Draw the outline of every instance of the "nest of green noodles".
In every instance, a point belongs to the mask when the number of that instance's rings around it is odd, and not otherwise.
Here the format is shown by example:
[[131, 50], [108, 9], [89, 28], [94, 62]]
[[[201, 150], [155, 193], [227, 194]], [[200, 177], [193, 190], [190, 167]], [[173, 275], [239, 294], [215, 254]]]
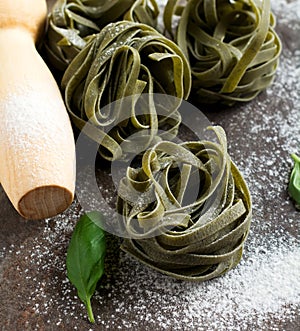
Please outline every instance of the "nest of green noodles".
[[179, 18], [176, 31], [173, 37], [188, 58], [191, 66], [193, 81], [193, 89], [195, 98], [204, 103], [223, 103], [229, 105], [239, 102], [249, 101], [272, 83], [276, 70], [281, 49], [281, 43], [274, 29], [275, 20], [270, 10], [270, 0], [261, 1], [253, 0], [232, 1], [228, 0], [188, 0], [184, 1], [178, 0], [169, 0], [165, 9], [164, 18], [166, 29], [173, 35], [172, 25], [175, 17]]
[[[176, 136], [181, 119], [178, 110], [179, 104], [171, 105], [164, 110], [163, 116], [158, 116], [154, 98], [156, 94], [170, 95], [176, 97], [179, 101], [188, 97], [191, 85], [191, 75], [188, 63], [180, 48], [173, 42], [163, 36], [154, 29], [144, 24], [125, 21], [109, 24], [98, 33], [92, 36], [86, 45], [72, 61], [65, 72], [62, 81], [62, 87], [64, 91], [65, 103], [73, 123], [78, 129], [89, 128], [87, 134], [100, 145], [100, 154], [106, 159], [111, 160], [122, 157], [131, 152], [136, 153], [133, 143], [127, 143], [129, 150], [125, 150], [120, 147], [121, 143], [126, 143], [130, 136], [142, 132], [141, 138], [144, 142], [141, 147], [144, 151], [159, 135], [159, 130], [169, 131], [170, 135]], [[145, 93], [150, 97], [145, 106], [137, 102], [138, 96]], [[130, 105], [115, 102], [129, 96], [134, 96]], [[105, 107], [113, 102], [115, 106]], [[149, 131], [145, 138], [145, 130]], [[163, 130], [166, 125], [169, 129]]]
[[[176, 138], [181, 122], [179, 110], [182, 99], [188, 99], [192, 84], [196, 96], [200, 96], [200, 102], [219, 102], [229, 104], [250, 100], [271, 83], [275, 73], [281, 46], [274, 29], [275, 22], [269, 7], [269, 0], [261, 2], [253, 1], [201, 1], [189, 0], [182, 7], [179, 0], [169, 0], [164, 12], [164, 19], [167, 30], [172, 33], [173, 15], [178, 15], [179, 21], [175, 37], [177, 44], [155, 30], [158, 10], [155, 0], [74, 1], [58, 0], [49, 17], [49, 26], [45, 46], [52, 66], [64, 72], [61, 85], [66, 106], [73, 124], [98, 144], [100, 156], [110, 161], [122, 158], [129, 159], [138, 155], [119, 184], [117, 207], [120, 226], [127, 235], [121, 248], [153, 268], [176, 278], [195, 281], [203, 281], [219, 276], [234, 267], [240, 260], [251, 222], [251, 198], [245, 181], [228, 154], [225, 132], [219, 127], [213, 127], [219, 141], [196, 141], [178, 142]], [[161, 105], [155, 97], [160, 95], [175, 97], [171, 103], [165, 99]]]
[[127, 176], [121, 180], [118, 191], [118, 211], [129, 239], [124, 240], [122, 249], [147, 265], [163, 273], [180, 279], [196, 281], [203, 281], [219, 276], [237, 265], [242, 255], [243, 246], [249, 230], [251, 219], [251, 199], [246, 183], [227, 153], [226, 137], [222, 127], [212, 127], [219, 139], [219, 143], [207, 141], [194, 141], [177, 144], [167, 141], [161, 141], [144, 153], [141, 166], [128, 169]]
[[159, 12], [156, 0], [112, 0], [108, 1], [104, 0], [57, 0], [52, 9], [48, 18], [49, 24], [44, 44], [47, 56], [49, 61], [54, 68], [61, 71], [65, 70], [71, 61], [85, 45], [90, 35], [100, 32], [103, 27], [109, 23], [124, 20], [143, 23], [156, 28], [157, 18]]

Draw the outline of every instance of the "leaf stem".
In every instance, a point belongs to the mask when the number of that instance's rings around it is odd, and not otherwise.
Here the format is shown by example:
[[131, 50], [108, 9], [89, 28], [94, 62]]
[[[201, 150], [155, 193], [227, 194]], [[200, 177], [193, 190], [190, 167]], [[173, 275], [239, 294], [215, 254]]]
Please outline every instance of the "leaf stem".
[[296, 154], [292, 154], [291, 156], [292, 158], [295, 162], [300, 164], [300, 159]]
[[86, 301], [86, 303], [85, 303], [88, 315], [88, 318], [91, 323], [95, 323], [95, 321], [92, 308], [91, 303], [91, 302], [90, 298], [87, 298]]

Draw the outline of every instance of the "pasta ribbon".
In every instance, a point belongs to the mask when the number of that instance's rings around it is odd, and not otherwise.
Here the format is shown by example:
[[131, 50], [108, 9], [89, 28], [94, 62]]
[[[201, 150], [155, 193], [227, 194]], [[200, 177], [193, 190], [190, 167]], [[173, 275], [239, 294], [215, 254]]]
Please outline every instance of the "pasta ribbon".
[[[74, 125], [81, 131], [85, 127], [88, 135], [100, 145], [100, 155], [109, 160], [124, 157], [129, 153], [136, 153], [136, 141], [138, 140], [142, 151], [162, 135], [158, 131], [163, 131], [162, 136], [175, 137], [182, 118], [177, 110], [182, 99], [187, 99], [191, 86], [191, 77], [190, 68], [186, 59], [182, 52], [176, 44], [162, 35], [154, 29], [145, 24], [126, 21], [121, 21], [109, 24], [99, 33], [91, 36], [87, 44], [72, 61], [64, 73], [62, 80], [62, 88], [64, 92], [65, 103]], [[166, 106], [157, 113], [158, 106], [155, 102], [155, 96], [160, 94], [169, 95], [177, 98], [178, 102]], [[136, 139], [134, 143], [129, 138], [135, 134]], [[138, 98], [143, 94], [147, 94], [148, 98]]]
[[246, 184], [241, 174], [228, 155], [226, 138], [224, 130], [220, 127], [210, 127], [217, 135], [219, 142], [205, 141], [189, 141], [178, 144], [168, 141], [160, 141], [144, 153], [140, 167], [128, 168], [127, 175], [121, 180], [118, 191], [118, 201], [117, 206], [120, 218], [128, 234], [122, 245], [122, 249], [143, 263], [165, 274], [179, 279], [195, 281], [204, 281], [219, 276], [237, 265], [242, 256], [243, 246], [249, 231], [252, 214], [251, 197]]
[[[242, 0], [238, 1], [222, 0], [187, 0], [183, 2], [179, 0], [169, 0], [164, 11], [164, 21], [166, 29], [175, 40], [189, 60], [191, 66], [193, 81], [193, 93], [200, 103], [221, 103], [232, 105], [237, 102], [245, 102], [251, 100], [270, 85], [273, 81], [278, 64], [281, 51], [281, 42], [274, 29], [276, 20], [270, 10], [270, 0]], [[175, 16], [179, 17], [176, 33], [174, 33], [172, 26]]]
[[61, 0], [57, 0], [52, 9], [48, 17], [49, 23], [44, 45], [48, 59], [52, 66], [58, 70], [64, 71], [72, 60], [86, 44], [90, 35], [100, 32], [103, 27], [110, 23], [118, 21], [125, 20], [147, 24], [151, 26], [156, 27], [159, 10], [156, 0]]

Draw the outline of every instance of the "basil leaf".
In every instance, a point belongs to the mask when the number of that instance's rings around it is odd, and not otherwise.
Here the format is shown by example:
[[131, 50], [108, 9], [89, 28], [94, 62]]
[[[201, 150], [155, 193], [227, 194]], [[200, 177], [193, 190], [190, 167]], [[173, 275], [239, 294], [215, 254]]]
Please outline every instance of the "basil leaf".
[[103, 221], [103, 216], [98, 212], [89, 212], [81, 217], [76, 225], [69, 244], [66, 261], [67, 269], [67, 275], [72, 284], [76, 287], [80, 299], [82, 300], [86, 307], [88, 314], [89, 321], [93, 323], [95, 322], [90, 301], [99, 280], [104, 272], [104, 259], [106, 251], [105, 233], [100, 226]]
[[291, 156], [295, 162], [294, 167], [291, 174], [290, 179], [289, 186], [288, 188], [290, 196], [292, 197], [296, 204], [296, 208], [299, 208], [300, 210], [300, 159], [297, 155], [293, 154]]

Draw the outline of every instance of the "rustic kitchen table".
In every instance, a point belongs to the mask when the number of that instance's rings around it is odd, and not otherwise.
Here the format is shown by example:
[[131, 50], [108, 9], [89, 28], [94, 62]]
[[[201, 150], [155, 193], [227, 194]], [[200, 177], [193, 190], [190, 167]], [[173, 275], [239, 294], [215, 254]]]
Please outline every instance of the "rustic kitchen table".
[[[274, 83], [251, 102], [221, 110], [210, 110], [208, 106], [201, 108], [211, 122], [223, 126], [227, 134], [229, 153], [243, 174], [252, 194], [253, 206], [253, 221], [241, 263], [226, 275], [205, 283], [197, 284], [172, 279], [148, 268], [118, 249], [121, 239], [108, 235], [108, 253], [106, 261], [106, 274], [101, 280], [92, 301], [96, 322], [95, 326], [88, 322], [84, 306], [76, 296], [76, 291], [66, 277], [65, 259], [67, 247], [75, 224], [82, 212], [77, 199], [65, 213], [53, 218], [40, 221], [23, 220], [14, 210], [0, 186], [0, 327], [2, 331], [49, 330], [208, 330], [254, 330], [293, 331], [300, 330], [300, 269], [299, 224], [300, 217], [287, 193], [287, 187], [292, 165], [291, 153], [300, 153], [300, 0], [273, 0], [272, 6], [277, 19], [276, 29], [282, 41], [283, 47], [280, 63]], [[97, 174], [103, 189], [108, 185], [105, 167], [100, 167]]]

